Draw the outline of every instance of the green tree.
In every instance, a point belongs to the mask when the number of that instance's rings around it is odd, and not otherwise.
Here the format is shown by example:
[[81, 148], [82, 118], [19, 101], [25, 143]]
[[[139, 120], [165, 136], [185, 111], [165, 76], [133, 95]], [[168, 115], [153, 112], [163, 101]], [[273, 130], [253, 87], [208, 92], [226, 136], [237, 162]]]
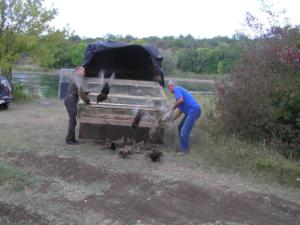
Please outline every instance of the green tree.
[[209, 59], [211, 54], [211, 50], [208, 48], [198, 48], [197, 50], [196, 48], [197, 55], [195, 60], [196, 64], [193, 71], [199, 73], [207, 73], [207, 68], [209, 65]]
[[79, 43], [75, 45], [71, 48], [71, 58], [72, 66], [77, 66], [82, 64], [83, 62], [84, 52], [87, 45], [86, 43], [82, 42]]
[[162, 64], [163, 72], [164, 70], [165, 74], [169, 74], [173, 73], [176, 68], [178, 62], [178, 58], [175, 52], [171, 51], [171, 49], [167, 49], [169, 50], [159, 50], [161, 51], [164, 58]]
[[45, 9], [42, 4], [44, 0], [0, 0], [0, 56], [1, 60], [0, 61], [1, 73], [11, 79], [12, 65], [18, 59], [20, 52], [29, 51], [37, 45], [39, 36], [44, 32], [48, 31], [49, 27], [47, 23], [53, 19], [56, 14], [56, 9]]
[[197, 59], [197, 50], [193, 49], [185, 49], [179, 52], [178, 64], [178, 68], [183, 70], [184, 71], [194, 71], [197, 69], [195, 68], [197, 65], [196, 61]]
[[39, 47], [34, 50], [33, 51], [33, 57], [37, 63], [38, 62], [42, 67], [51, 68], [57, 68], [65, 66], [70, 66], [71, 64], [70, 50], [71, 48], [71, 42], [67, 40], [67, 36], [66, 31], [53, 31], [42, 37], [40, 42]]

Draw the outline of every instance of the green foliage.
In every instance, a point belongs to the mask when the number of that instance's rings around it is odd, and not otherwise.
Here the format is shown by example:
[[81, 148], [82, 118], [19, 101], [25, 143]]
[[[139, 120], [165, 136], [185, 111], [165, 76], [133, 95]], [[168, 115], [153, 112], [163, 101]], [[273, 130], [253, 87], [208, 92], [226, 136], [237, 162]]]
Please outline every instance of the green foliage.
[[191, 72], [199, 74], [218, 74], [222, 75], [230, 72], [233, 64], [239, 55], [239, 44], [240, 40], [219, 37], [211, 39], [194, 39], [191, 35], [175, 37], [171, 36], [167, 36], [162, 38], [155, 37], [151, 37], [139, 39], [128, 35], [124, 37], [116, 35], [109, 34], [101, 38], [92, 38], [82, 39], [78, 36], [69, 34], [68, 30], [58, 31], [51, 30], [47, 33], [40, 36], [40, 39], [35, 39], [33, 36], [29, 38], [31, 41], [28, 49], [32, 49], [31, 54], [34, 59], [41, 67], [50, 68], [71, 67], [82, 64], [85, 48], [89, 43], [97, 41], [110, 41], [125, 42], [133, 44], [152, 44], [158, 47], [164, 56], [163, 64], [163, 68], [166, 74], [174, 73], [174, 71], [179, 70], [186, 72]]
[[196, 73], [215, 74], [224, 74], [230, 72], [232, 65], [237, 59], [239, 54], [238, 54], [237, 50], [228, 44], [224, 43], [220, 43], [215, 47], [200, 47], [196, 49], [186, 49], [182, 51], [179, 57], [178, 67], [184, 71], [192, 71]]
[[18, 0], [14, 1], [1, 1], [0, 6], [0, 16], [1, 20], [0, 29], [0, 63], [1, 73], [11, 79], [12, 64], [19, 59], [21, 52], [29, 51], [36, 46], [37, 40], [39, 35], [43, 32], [47, 31], [48, 27], [47, 22], [53, 19], [56, 13], [55, 9], [46, 9], [42, 7], [43, 0], [28, 1], [26, 0]]
[[24, 89], [24, 85], [20, 84], [15, 84], [13, 85], [12, 86], [12, 91], [13, 101], [16, 102], [20, 102], [24, 101], [29, 100], [33, 97], [31, 96], [27, 93], [26, 93]]
[[184, 71], [191, 71], [195, 72], [195, 66], [197, 66], [196, 62], [197, 56], [198, 55], [196, 50], [194, 49], [185, 49], [181, 51], [180, 51], [179, 55], [178, 64], [178, 68], [183, 70]]
[[266, 33], [246, 45], [239, 60], [236, 64], [232, 71], [232, 76], [229, 82], [223, 82], [218, 85], [217, 90], [218, 99], [217, 106], [219, 122], [226, 132], [231, 133], [248, 140], [266, 140], [278, 147], [283, 155], [288, 158], [300, 158], [300, 128], [299, 124], [300, 118], [300, 90], [299, 73], [300, 50], [300, 33], [299, 29], [288, 26], [282, 28], [273, 26]]
[[177, 55], [172, 52], [172, 50], [168, 49], [166, 50], [161, 50], [162, 56], [163, 54], [164, 59], [162, 63], [162, 67], [165, 74], [172, 74], [174, 71], [177, 65], [178, 61]]
[[137, 39], [130, 41], [131, 44], [135, 44], [140, 45], [147, 44], [145, 40], [141, 39]]
[[77, 66], [82, 64], [83, 63], [84, 53], [85, 49], [87, 45], [83, 42], [79, 42], [81, 43], [75, 44], [75, 45], [71, 47], [71, 61], [73, 66]]
[[66, 38], [66, 32], [64, 31], [54, 31], [42, 37], [39, 47], [40, 48], [37, 48], [33, 51], [33, 55], [35, 59], [40, 65], [40, 66], [50, 68], [59, 68], [67, 65], [71, 65], [70, 52], [70, 45]]
[[217, 65], [217, 73], [220, 74], [225, 74], [226, 70], [226, 66], [224, 62], [225, 61], [219, 61]]
[[283, 153], [286, 157], [295, 158], [300, 158], [300, 95], [300, 83], [299, 74], [296, 78], [292, 79], [283, 86], [284, 90], [281, 90], [281, 93], [276, 96], [273, 104], [274, 110], [273, 116], [275, 121], [272, 128], [272, 131], [275, 137], [274, 138], [273, 143], [281, 147]]

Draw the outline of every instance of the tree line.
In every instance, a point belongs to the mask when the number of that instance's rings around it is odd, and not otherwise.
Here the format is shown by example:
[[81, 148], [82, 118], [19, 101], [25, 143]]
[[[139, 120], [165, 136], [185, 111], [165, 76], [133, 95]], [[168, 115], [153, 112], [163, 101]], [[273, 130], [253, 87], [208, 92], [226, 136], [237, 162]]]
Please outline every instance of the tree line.
[[163, 63], [163, 69], [166, 74], [171, 74], [177, 70], [189, 72], [211, 74], [224, 74], [229, 72], [233, 64], [239, 56], [241, 43], [245, 41], [244, 37], [236, 35], [231, 38], [227, 37], [217, 37], [209, 39], [199, 39], [189, 35], [176, 37], [172, 36], [158, 37], [154, 36], [143, 38], [137, 38], [130, 35], [123, 36], [110, 34], [97, 38], [82, 38], [67, 29], [61, 30], [56, 30], [48, 25], [50, 21], [54, 19], [57, 14], [56, 9], [46, 8], [43, 5], [44, 0], [36, 0], [32, 1], [22, 0], [1, 0], [0, 5], [0, 62], [1, 74], [10, 77], [13, 65], [22, 59], [28, 58], [34, 63], [44, 68], [58, 69], [64, 67], [73, 67], [81, 64], [84, 56], [84, 51], [87, 45], [96, 41], [113, 41], [124, 42], [134, 44], [151, 44], [159, 48], [164, 58]]
[[193, 72], [197, 74], [225, 74], [230, 72], [233, 64], [239, 57], [241, 45], [245, 40], [236, 36], [231, 38], [225, 37], [217, 37], [209, 39], [197, 39], [190, 35], [177, 37], [171, 36], [166, 36], [161, 38], [155, 36], [143, 38], [136, 38], [129, 35], [125, 36], [117, 35], [107, 35], [103, 37], [95, 38], [82, 38], [76, 35], [70, 35], [65, 31], [54, 31], [42, 37], [38, 48], [33, 52], [32, 56], [40, 66], [47, 68], [73, 67], [81, 64], [84, 56], [84, 50], [88, 44], [97, 41], [109, 41], [124, 42], [132, 44], [150, 44], [156, 46], [160, 51], [164, 58], [163, 63], [163, 69], [166, 74], [171, 74], [178, 69], [187, 72]]

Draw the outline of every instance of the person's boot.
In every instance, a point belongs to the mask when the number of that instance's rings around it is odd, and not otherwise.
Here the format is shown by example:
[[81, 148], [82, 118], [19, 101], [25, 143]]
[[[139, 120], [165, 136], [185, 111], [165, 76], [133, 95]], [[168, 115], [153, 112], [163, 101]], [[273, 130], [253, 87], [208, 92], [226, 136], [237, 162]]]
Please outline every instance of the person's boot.
[[66, 140], [66, 144], [73, 145], [74, 145], [74, 141], [68, 140]]
[[76, 137], [72, 138], [68, 138], [70, 137], [68, 135], [66, 138], [66, 144], [71, 145], [78, 145], [78, 141], [74, 138]]
[[75, 138], [75, 137], [71, 139], [74, 145], [78, 145], [79, 144], [77, 140]]
[[78, 145], [79, 144], [77, 140], [66, 140], [66, 144], [73, 145]]

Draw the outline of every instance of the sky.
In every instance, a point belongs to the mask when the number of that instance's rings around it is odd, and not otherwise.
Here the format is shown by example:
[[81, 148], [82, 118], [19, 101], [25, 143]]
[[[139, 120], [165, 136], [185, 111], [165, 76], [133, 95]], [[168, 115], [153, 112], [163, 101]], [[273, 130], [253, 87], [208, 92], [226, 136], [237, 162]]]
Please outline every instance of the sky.
[[[255, 15], [259, 15], [260, 4], [258, 0], [75, 0], [45, 0], [44, 4], [47, 8], [52, 7], [58, 9], [58, 16], [49, 24], [58, 29], [62, 29], [66, 26], [77, 35], [83, 38], [92, 37], [90, 38], [102, 37], [108, 34], [127, 36], [128, 35], [139, 38], [154, 36], [162, 37], [165, 36], [175, 36], [191, 34], [195, 38], [211, 38], [217, 36], [226, 36], [231, 37], [238, 31], [242, 29], [242, 25], [245, 20], [245, 13], [248, 11]], [[289, 18], [292, 25], [300, 25], [300, 0], [268, 0], [273, 6], [275, 10], [285, 9], [287, 18]]]

